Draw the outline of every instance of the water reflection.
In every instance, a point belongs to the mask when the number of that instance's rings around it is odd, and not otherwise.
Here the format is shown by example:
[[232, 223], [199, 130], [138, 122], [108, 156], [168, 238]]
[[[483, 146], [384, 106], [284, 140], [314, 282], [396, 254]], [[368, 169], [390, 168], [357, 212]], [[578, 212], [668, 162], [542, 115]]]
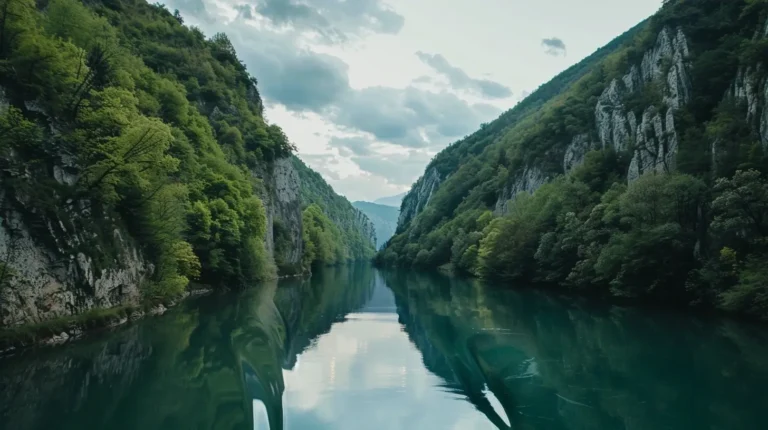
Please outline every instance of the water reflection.
[[741, 429], [762, 428], [762, 411], [768, 400], [768, 345], [764, 328], [724, 321], [709, 321], [661, 312], [654, 313], [590, 303], [580, 304], [569, 299], [528, 291], [509, 291], [435, 275], [393, 273], [385, 273], [386, 282], [396, 291], [399, 314], [409, 336], [424, 355], [425, 365], [444, 380], [447, 388], [462, 394], [499, 428], [507, 428], [495, 411], [485, 401], [491, 395], [499, 400], [512, 428], [559, 429]]
[[35, 351], [0, 361], [0, 429], [337, 429], [658, 429], [741, 429], [760, 428], [762, 408], [768, 403], [768, 344], [764, 329], [726, 321], [706, 321], [688, 317], [576, 302], [536, 292], [512, 291], [434, 275], [399, 272], [378, 272], [366, 265], [324, 269], [309, 280], [288, 280], [237, 293], [216, 295], [190, 301], [160, 318], [155, 318], [63, 348]]
[[0, 429], [218, 429], [283, 428], [282, 396], [285, 389], [281, 367], [291, 368], [296, 362], [296, 358], [319, 334], [327, 332], [335, 320], [363, 305], [371, 293], [372, 277], [370, 268], [361, 266], [330, 269], [310, 281], [289, 281], [278, 287], [276, 281], [238, 294], [215, 295], [191, 301], [160, 318], [149, 319], [131, 327], [94, 337], [62, 348], [34, 351], [0, 361]]

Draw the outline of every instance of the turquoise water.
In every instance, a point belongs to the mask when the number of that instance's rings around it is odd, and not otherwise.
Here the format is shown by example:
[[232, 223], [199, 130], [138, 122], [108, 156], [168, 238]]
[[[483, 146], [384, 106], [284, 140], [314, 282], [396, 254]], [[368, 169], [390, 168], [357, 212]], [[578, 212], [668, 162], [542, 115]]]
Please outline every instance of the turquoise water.
[[763, 413], [768, 405], [768, 328], [748, 324], [603, 305], [531, 291], [516, 291], [433, 275], [378, 271], [366, 265], [324, 269], [307, 281], [290, 280], [258, 286], [244, 292], [215, 294], [190, 300], [161, 316], [59, 348], [39, 349], [0, 361], [0, 428], [8, 429], [508, 429], [765, 429]]

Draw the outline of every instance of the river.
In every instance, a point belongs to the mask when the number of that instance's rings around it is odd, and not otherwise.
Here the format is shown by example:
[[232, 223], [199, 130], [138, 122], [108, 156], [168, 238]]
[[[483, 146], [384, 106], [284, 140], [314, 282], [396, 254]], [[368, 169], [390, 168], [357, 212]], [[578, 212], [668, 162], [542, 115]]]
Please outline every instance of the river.
[[514, 290], [432, 274], [380, 271], [366, 265], [322, 269], [310, 279], [274, 282], [240, 292], [219, 293], [190, 300], [160, 316], [58, 348], [36, 349], [0, 361], [0, 429], [257, 429], [336, 430], [369, 429], [754, 429], [763, 428], [768, 397], [768, 328], [726, 320], [711, 320], [667, 312], [625, 308], [526, 290]]

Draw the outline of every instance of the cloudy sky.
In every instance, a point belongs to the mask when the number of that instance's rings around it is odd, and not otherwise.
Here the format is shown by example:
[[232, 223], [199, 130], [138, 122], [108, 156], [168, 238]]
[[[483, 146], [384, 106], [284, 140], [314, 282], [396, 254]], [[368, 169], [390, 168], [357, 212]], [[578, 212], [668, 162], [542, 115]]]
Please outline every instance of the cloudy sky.
[[242, 60], [259, 82], [259, 88], [267, 107], [267, 119], [280, 125], [299, 150], [299, 156], [322, 175], [340, 193], [352, 200], [372, 200], [407, 190], [436, 152], [495, 118], [565, 68], [577, 62], [660, 8], [661, 0], [224, 0], [165, 0], [169, 10], [179, 9], [188, 24], [198, 26], [209, 36], [221, 31], [228, 34]]

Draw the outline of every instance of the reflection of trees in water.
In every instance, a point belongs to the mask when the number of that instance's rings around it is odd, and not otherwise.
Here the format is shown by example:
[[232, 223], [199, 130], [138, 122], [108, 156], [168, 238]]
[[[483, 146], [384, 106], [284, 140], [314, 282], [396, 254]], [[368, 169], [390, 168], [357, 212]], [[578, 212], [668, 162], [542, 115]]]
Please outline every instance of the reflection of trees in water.
[[209, 429], [251, 429], [253, 425], [253, 399], [263, 403], [271, 430], [282, 429], [283, 367], [292, 367], [298, 355], [318, 336], [328, 332], [332, 324], [364, 305], [374, 286], [371, 267], [361, 265], [323, 269], [310, 280], [268, 284], [232, 295], [215, 295], [192, 301], [162, 317], [149, 319], [127, 328], [65, 347], [0, 361], [0, 427], [19, 430], [43, 428], [70, 429], [93, 428], [128, 429], [202, 428]]
[[344, 321], [346, 316], [361, 309], [371, 298], [374, 288], [374, 270], [365, 263], [326, 268], [317, 272], [308, 280], [293, 280], [282, 283], [275, 297], [275, 302], [285, 322], [288, 334], [285, 345], [284, 368], [291, 369], [295, 366], [297, 357], [319, 337], [329, 332], [334, 323]]
[[[764, 405], [768, 403], [768, 343], [762, 326], [754, 334], [748, 325], [725, 321], [711, 322], [687, 317], [592, 304], [585, 305], [535, 292], [501, 291], [474, 283], [430, 275], [383, 272], [384, 280], [395, 293], [398, 315], [411, 340], [421, 352], [425, 366], [444, 381], [445, 389], [466, 397], [500, 429], [511, 419], [511, 428], [561, 429], [754, 428], [761, 424]], [[297, 356], [345, 316], [364, 307], [373, 294], [375, 274], [367, 265], [324, 269], [309, 280], [267, 284], [235, 295], [215, 295], [183, 304], [182, 308], [123, 329], [64, 347], [28, 353], [0, 362], [0, 429], [164, 428], [249, 429], [253, 426], [253, 398], [263, 403], [272, 430], [282, 428], [283, 368], [293, 368]], [[488, 391], [503, 405], [493, 409]]]
[[[421, 352], [425, 367], [444, 380], [444, 387], [447, 391], [463, 396], [491, 421], [499, 429], [509, 428], [504, 418], [515, 420], [516, 416], [510, 414], [513, 399], [504, 397], [503, 390], [498, 390], [497, 374], [480, 365], [477, 360], [478, 348], [485, 349], [485, 342], [478, 347], [476, 335], [483, 333], [476, 331], [475, 327], [458, 323], [467, 322], [457, 317], [456, 313], [472, 309], [481, 309], [476, 301], [472, 306], [455, 306], [454, 298], [472, 299], [469, 295], [463, 296], [444, 284], [430, 282], [429, 278], [416, 275], [393, 274], [385, 273], [384, 278], [393, 289], [400, 322], [404, 325], [409, 338]], [[494, 408], [486, 395], [486, 388], [491, 390], [502, 405], [506, 417], [502, 417]]]
[[762, 327], [753, 332], [749, 326], [725, 321], [710, 321], [660, 312], [655, 313], [596, 304], [583, 304], [531, 291], [503, 291], [474, 283], [431, 275], [384, 272], [385, 279], [396, 295], [399, 316], [411, 340], [422, 352], [426, 367], [444, 380], [448, 389], [463, 394], [499, 428], [504, 428], [479, 398], [485, 386], [498, 399], [514, 428], [590, 429], [595, 428], [757, 428], [764, 405], [768, 403], [768, 391], [761, 389], [768, 381], [768, 344]]

